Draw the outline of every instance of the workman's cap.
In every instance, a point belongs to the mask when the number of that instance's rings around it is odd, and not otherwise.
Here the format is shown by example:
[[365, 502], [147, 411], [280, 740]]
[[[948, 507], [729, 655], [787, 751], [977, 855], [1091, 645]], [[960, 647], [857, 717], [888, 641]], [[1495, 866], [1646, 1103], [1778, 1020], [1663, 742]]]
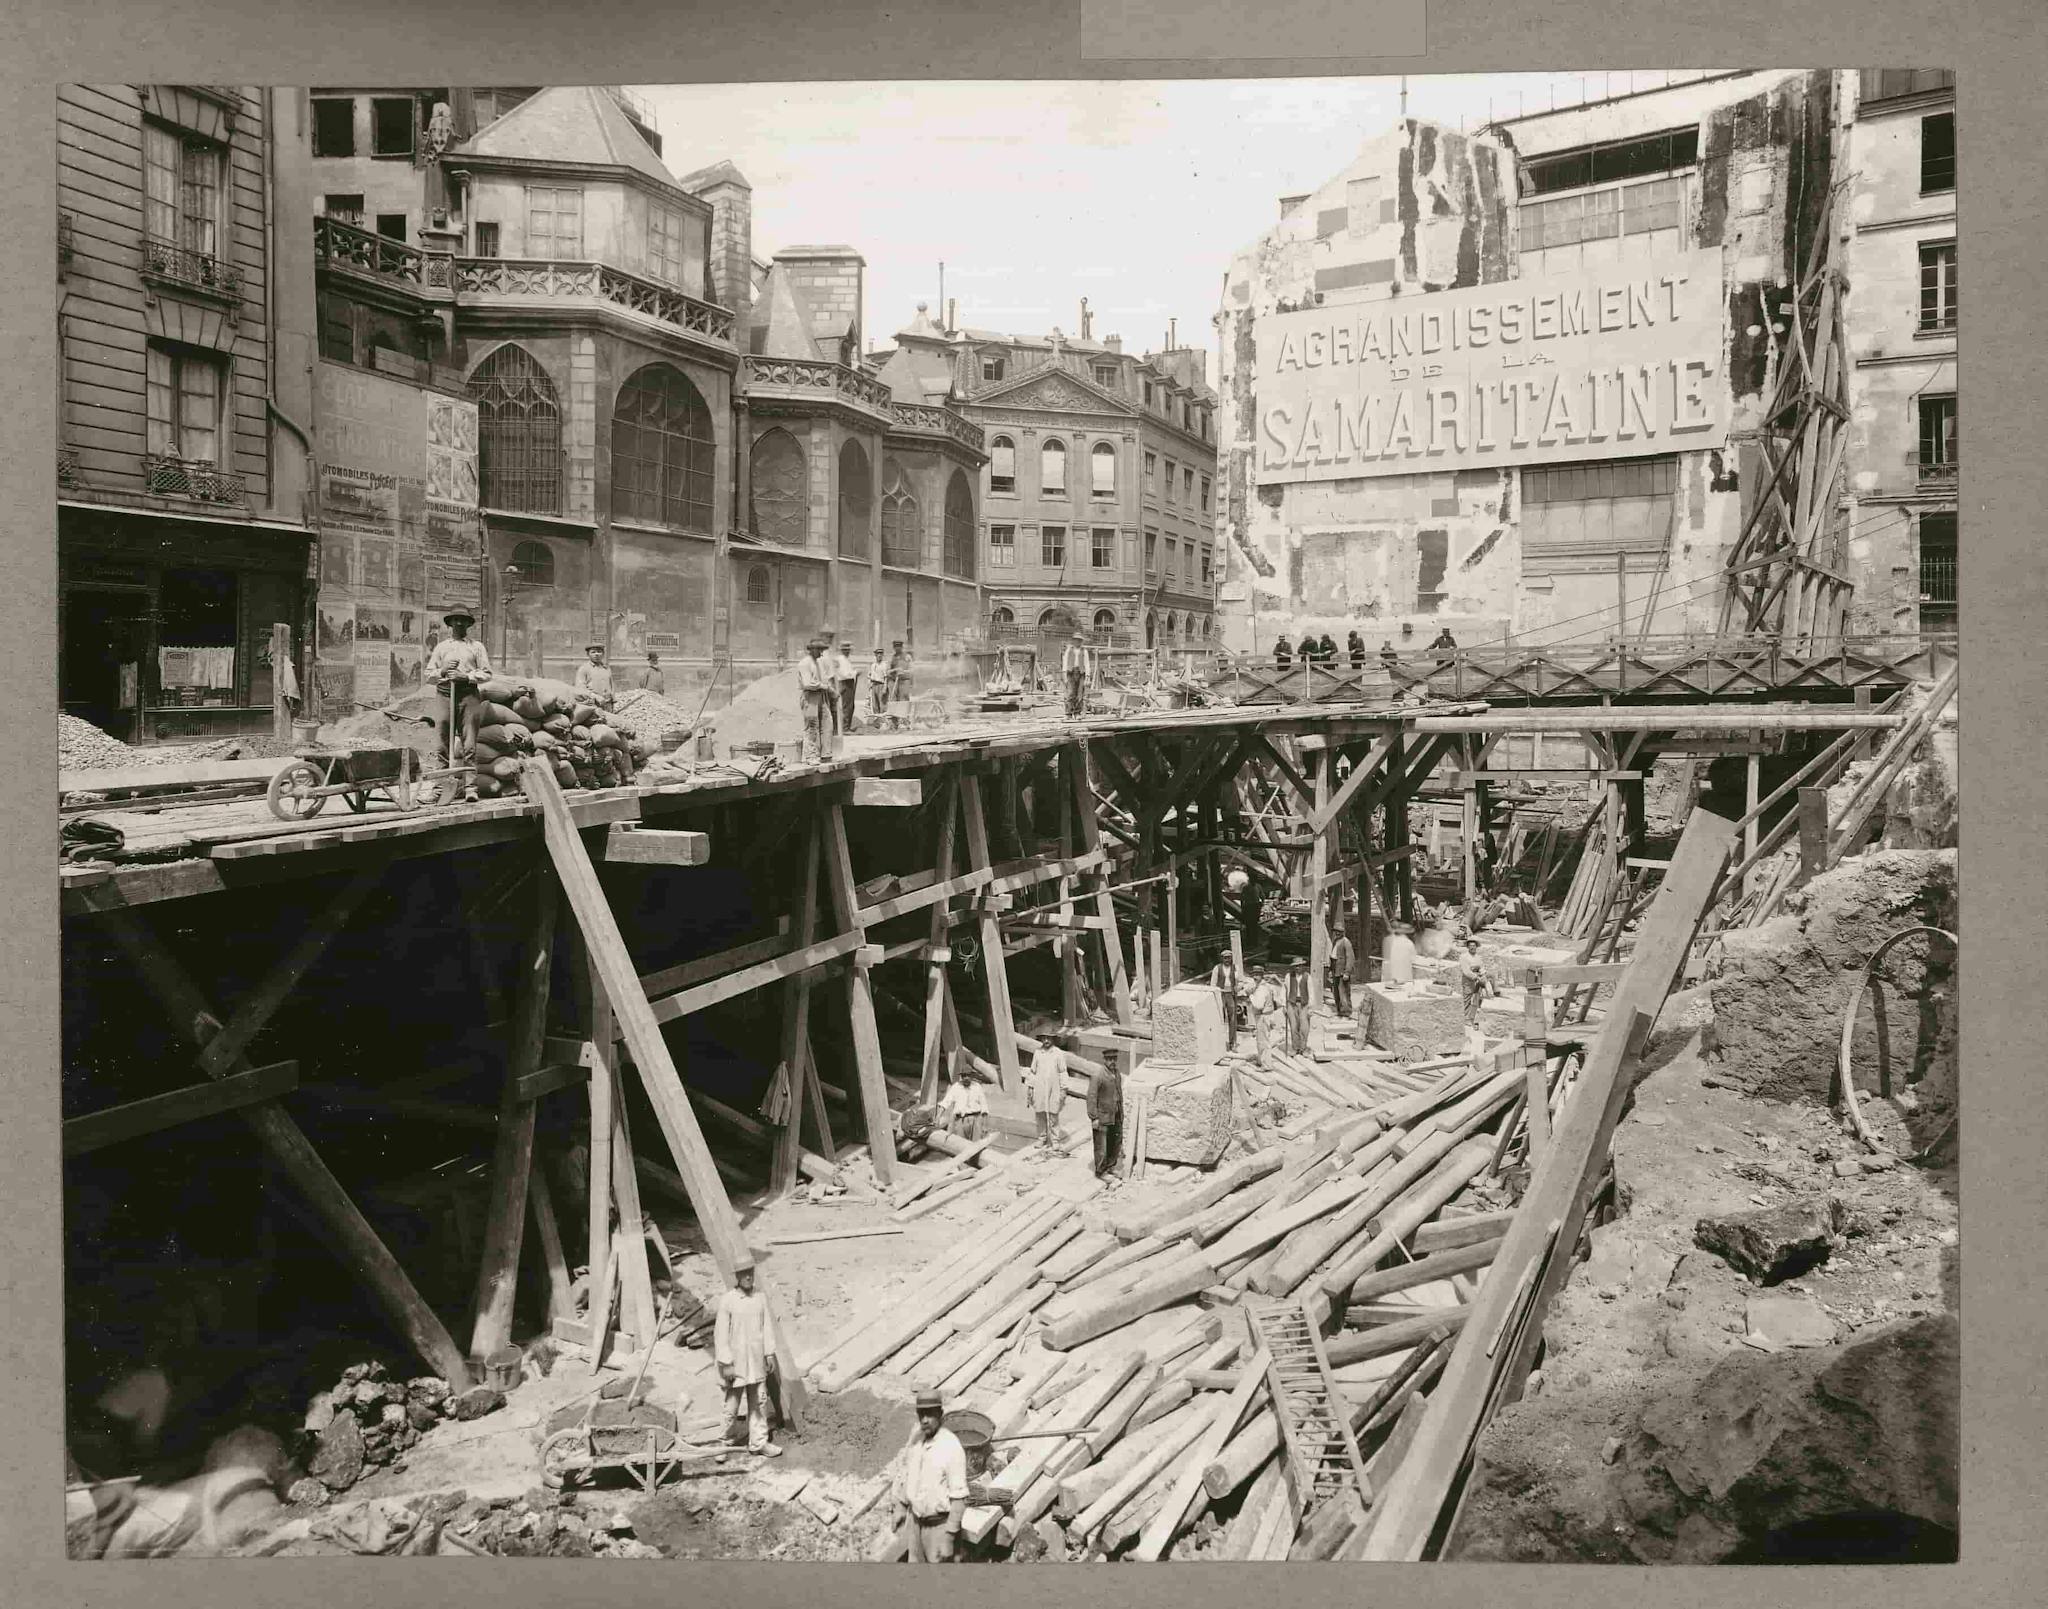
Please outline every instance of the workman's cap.
[[741, 1272], [753, 1272], [756, 1268], [755, 1260], [750, 1253], [742, 1252], [734, 1260], [734, 1271], [736, 1275]]
[[459, 623], [469, 625], [475, 624], [475, 616], [465, 611], [455, 611], [443, 616], [444, 623], [452, 626]]
[[807, 642], [807, 647], [812, 648], [824, 648], [830, 645], [828, 640], [822, 637], [815, 636]]
[[934, 1389], [920, 1389], [916, 1395], [916, 1408], [919, 1413], [930, 1411], [943, 1411], [943, 1401], [941, 1393]]
[[590, 642], [585, 645], [586, 652], [594, 650], [599, 651], [604, 651], [605, 644], [598, 642]]
[[892, 646], [897, 647], [901, 647], [904, 645], [903, 640], [898, 639], [896, 640], [892, 640]]

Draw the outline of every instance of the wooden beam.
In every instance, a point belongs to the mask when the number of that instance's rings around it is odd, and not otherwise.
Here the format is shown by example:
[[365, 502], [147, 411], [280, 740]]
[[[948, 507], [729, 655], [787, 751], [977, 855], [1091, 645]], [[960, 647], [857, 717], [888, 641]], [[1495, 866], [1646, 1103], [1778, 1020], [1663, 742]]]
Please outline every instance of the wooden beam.
[[825, 939], [694, 986], [649, 1003], [654, 1024], [672, 1021], [770, 984], [814, 969], [853, 952], [864, 942], [856, 930]]
[[[440, 1320], [287, 1112], [273, 1101], [236, 1108], [270, 1156], [312, 1207], [315, 1221], [347, 1269], [356, 1274], [373, 1300], [431, 1369], [457, 1389], [467, 1389], [472, 1378], [466, 1361]], [[202, 1049], [218, 1020], [189, 974], [133, 912], [115, 909], [104, 912], [106, 930], [138, 969], [150, 991], [182, 1036]], [[216, 1078], [254, 1071], [244, 1056]]]
[[1299, 769], [1281, 752], [1279, 748], [1264, 731], [1254, 729], [1255, 744], [1271, 762], [1279, 775], [1293, 792], [1304, 814], [1314, 809], [1314, 791]]
[[[1698, 807], [1689, 816], [1668, 876], [1643, 923], [1629, 974], [1617, 992], [1577, 1084], [1515, 1215], [1429, 1405], [1409, 1463], [1378, 1505], [1362, 1558], [1419, 1560], [1503, 1380], [1512, 1392], [1538, 1339], [1543, 1314], [1573, 1257], [1616, 1122], [1631, 1086], [1622, 1071], [1677, 978], [1735, 836], [1734, 822]], [[1508, 1353], [1498, 1351], [1519, 1319]]]
[[675, 866], [697, 866], [707, 864], [710, 858], [710, 839], [707, 833], [692, 831], [652, 829], [630, 822], [616, 822], [611, 825], [607, 835], [605, 857], [606, 861]]
[[[528, 763], [523, 774], [528, 793], [540, 803], [548, 848], [610, 1006], [616, 1016], [691, 1199], [692, 1205], [722, 1277], [730, 1283], [735, 1262], [745, 1247], [739, 1226], [637, 973], [558, 783], [547, 765]], [[600, 1137], [592, 1134], [593, 1169]]]
[[1377, 740], [1365, 759], [1356, 765], [1340, 787], [1326, 799], [1319, 793], [1319, 802], [1308, 822], [1309, 831], [1318, 837], [1326, 833], [1330, 825], [1349, 807], [1356, 796], [1374, 779], [1398, 739], [1396, 735], [1387, 735]]
[[856, 961], [849, 975], [849, 1010], [866, 1137], [877, 1181], [886, 1187], [893, 1179], [894, 1136], [868, 967], [857, 953], [868, 947], [858, 908], [843, 807], [837, 801], [826, 804], [822, 825], [823, 849], [836, 920], [842, 929], [842, 940], [851, 939]]
[[533, 1155], [536, 1109], [531, 1100], [522, 1098], [519, 1085], [540, 1064], [547, 1020], [559, 891], [553, 876], [533, 877], [533, 922], [520, 950], [520, 973], [509, 1038], [506, 1075], [490, 1172], [490, 1193], [474, 1298], [470, 1356], [480, 1369], [488, 1355], [509, 1343]]
[[1810, 879], [1826, 868], [1830, 833], [1828, 788], [1809, 785], [1798, 790], [1798, 837], [1800, 857], [1800, 876], [1802, 881]]
[[[1013, 1037], [1014, 1021], [1000, 929], [996, 912], [984, 905], [978, 916], [984, 973], [989, 997], [989, 1032], [995, 1043], [1001, 1089], [1012, 1096], [1021, 1092], [1022, 1078]], [[979, 777], [964, 771], [958, 780], [970, 867], [977, 871], [990, 869], [990, 848]]]
[[[1113, 1010], [1119, 1024], [1129, 1026], [1135, 1017], [1120, 941], [1115, 928], [1114, 898], [1109, 889], [1110, 877], [1106, 867], [1095, 876], [1097, 913], [1111, 924], [1102, 936]], [[1101, 851], [1100, 835], [1093, 802], [1093, 756], [1090, 744], [1085, 739], [1071, 746], [1072, 766], [1062, 764], [1062, 772], [1071, 769], [1075, 803], [1075, 817], [1083, 849], [1092, 855]]]
[[285, 1061], [221, 1077], [217, 1080], [148, 1097], [62, 1121], [62, 1152], [67, 1158], [274, 1099], [299, 1087], [298, 1062]]
[[[797, 974], [791, 981], [785, 1013], [780, 1062], [789, 1087], [783, 1126], [778, 1134], [771, 1167], [771, 1187], [779, 1196], [794, 1188], [797, 1178], [803, 1118], [807, 1103], [814, 1107], [814, 1124], [829, 1156], [829, 1124], [823, 1113], [823, 1099], [811, 1058], [808, 1024], [813, 974], [807, 971]], [[815, 814], [803, 832], [804, 858], [796, 917], [796, 941], [799, 949], [809, 949], [815, 937], [819, 848], [819, 830]]]
[[1706, 733], [1889, 728], [1901, 725], [1904, 716], [1886, 712], [1860, 711], [1849, 707], [1782, 703], [1744, 706], [1649, 705], [1592, 707], [1577, 709], [1496, 710], [1472, 715], [1416, 715], [1411, 720], [1417, 733], [1644, 731]]
[[856, 777], [852, 784], [850, 803], [856, 807], [906, 808], [918, 806], [922, 801], [922, 787], [919, 779], [913, 776], [896, 778], [872, 777]]
[[695, 985], [716, 979], [749, 966], [787, 954], [794, 948], [790, 935], [788, 918], [782, 918], [775, 934], [643, 975], [640, 982], [650, 999], [656, 999]]

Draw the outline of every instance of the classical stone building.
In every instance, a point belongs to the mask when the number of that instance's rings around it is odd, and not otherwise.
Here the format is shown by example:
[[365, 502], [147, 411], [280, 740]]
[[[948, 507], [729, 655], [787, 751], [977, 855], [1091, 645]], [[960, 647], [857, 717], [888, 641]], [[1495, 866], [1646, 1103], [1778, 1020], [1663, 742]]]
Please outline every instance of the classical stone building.
[[[321, 92], [310, 106], [301, 185], [317, 209], [323, 359], [463, 397], [476, 409], [477, 595], [486, 645], [518, 668], [565, 675], [596, 640], [625, 668], [659, 652], [671, 695], [709, 692], [715, 701], [790, 661], [819, 629], [868, 645], [896, 634], [933, 653], [980, 618], [970, 538], [979, 433], [946, 407], [901, 404], [862, 365], [861, 259], [850, 247], [795, 247], [762, 264], [752, 254], [752, 188], [729, 161], [674, 176], [648, 114], [619, 90], [561, 86], [545, 90], [417, 91], [421, 139], [402, 160], [322, 155], [321, 127], [375, 127], [380, 95]], [[359, 705], [382, 695], [378, 686], [349, 690], [342, 655], [322, 662], [322, 689]], [[460, 558], [452, 527], [427, 544], [447, 567]], [[416, 623], [433, 632], [433, 606]]]
[[1202, 650], [1211, 644], [1214, 588], [1215, 397], [1205, 381], [1206, 353], [1190, 347], [1141, 356], [1124, 352], [1120, 338], [1028, 337], [937, 327], [921, 306], [878, 371], [902, 396], [914, 390], [929, 399], [955, 398], [960, 411], [984, 431], [988, 461], [981, 474], [980, 562], [992, 640], [1064, 640], [1076, 629], [1107, 645]]
[[273, 624], [303, 631], [310, 594], [308, 349], [312, 330], [310, 246], [301, 227], [274, 227], [273, 91], [237, 86], [124, 85], [59, 88], [57, 221], [59, 673], [61, 707], [128, 741], [200, 740], [271, 727]]
[[[1499, 123], [1473, 136], [1406, 118], [1313, 193], [1283, 200], [1278, 224], [1230, 265], [1220, 311], [1228, 645], [1264, 654], [1279, 633], [1361, 631], [1369, 646], [1419, 647], [1445, 626], [1466, 646], [1503, 637], [1583, 645], [1620, 634], [1717, 631], [1727, 562], [1764, 487], [1763, 415], [1791, 353], [1789, 303], [1812, 249], [1846, 135], [1843, 75], [1788, 70], [1733, 73]], [[1854, 513], [1837, 500], [1827, 510], [1834, 539]]]
[[1854, 120], [1850, 130], [1849, 265], [1852, 293], [1846, 305], [1851, 397], [1850, 560], [1857, 581], [1856, 626], [1872, 632], [1955, 630], [1958, 556], [1958, 263], [1955, 74], [1943, 69], [1868, 69], [1844, 75], [1854, 93]]

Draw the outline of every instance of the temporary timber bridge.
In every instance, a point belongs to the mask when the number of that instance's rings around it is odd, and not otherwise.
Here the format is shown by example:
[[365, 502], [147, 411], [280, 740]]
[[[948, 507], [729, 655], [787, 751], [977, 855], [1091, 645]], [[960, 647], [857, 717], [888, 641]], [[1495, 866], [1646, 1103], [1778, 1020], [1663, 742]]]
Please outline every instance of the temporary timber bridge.
[[[1601, 666], [1537, 654], [1479, 672], [1466, 654], [1426, 702], [1339, 704], [1311, 671], [1305, 699], [1276, 677], [1269, 703], [980, 729], [758, 781], [714, 769], [682, 784], [566, 794], [538, 767], [523, 798], [318, 825], [186, 828], [150, 862], [66, 866], [61, 873], [67, 1007], [64, 1140], [67, 1159], [180, 1131], [219, 1145], [221, 1120], [252, 1130], [275, 1200], [334, 1250], [341, 1266], [433, 1371], [460, 1387], [509, 1336], [523, 1251], [559, 1331], [576, 1332], [561, 1220], [534, 1151], [550, 1112], [589, 1113], [588, 1261], [600, 1324], [617, 1281], [624, 1332], [646, 1339], [656, 1330], [640, 1190], [686, 1200], [723, 1277], [746, 1244], [727, 1186], [780, 1188], [847, 1160], [849, 1130], [886, 1186], [897, 1155], [896, 1108], [935, 1097], [943, 1064], [972, 1026], [1003, 1091], [1022, 1088], [1009, 972], [1022, 956], [1049, 947], [1064, 1021], [1082, 1023], [1096, 1004], [1137, 1045], [1137, 1009], [1151, 992], [1211, 963], [1271, 890], [1292, 891], [1309, 907], [1310, 977], [1319, 995], [1335, 927], [1348, 922], [1361, 955], [1372, 918], [1414, 915], [1417, 807], [1427, 794], [1457, 799], [1467, 897], [1474, 892], [1498, 791], [1521, 781], [1578, 782], [1597, 789], [1610, 888], [1588, 933], [1619, 935], [1628, 905], [1658, 881], [1644, 853], [1644, 781], [1659, 756], [1749, 756], [1750, 810], [1732, 837], [1744, 874], [1783, 832], [1758, 835], [1777, 794], [1757, 797], [1758, 758], [1792, 732], [1830, 739], [1833, 768], [1906, 719], [1895, 703], [1940, 645], [1756, 659], [1719, 651], [1655, 671], [1632, 649]], [[358, 1202], [371, 1165], [347, 1145], [349, 1117], [367, 1111], [492, 1135], [487, 1210], [465, 1292], [430, 1299]], [[1695, 869], [1682, 938], [1690, 940], [1729, 856], [1725, 832], [1704, 884]], [[1509, 765], [1521, 740], [1571, 744], [1571, 765]], [[699, 1031], [757, 1047], [748, 1058], [702, 1056]], [[630, 1131], [650, 1113], [669, 1155], [657, 1164]], [[785, 1358], [791, 1413], [802, 1415], [801, 1368]], [[138, 977], [151, 1010], [128, 1005]]]

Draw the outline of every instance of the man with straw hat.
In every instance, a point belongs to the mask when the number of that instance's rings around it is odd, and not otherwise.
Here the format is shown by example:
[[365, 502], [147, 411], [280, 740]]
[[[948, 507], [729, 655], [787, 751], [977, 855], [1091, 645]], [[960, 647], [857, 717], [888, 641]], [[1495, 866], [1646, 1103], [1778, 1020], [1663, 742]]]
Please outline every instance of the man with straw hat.
[[1062, 656], [1062, 668], [1066, 691], [1065, 714], [1070, 719], [1080, 717], [1084, 710], [1085, 687], [1088, 675], [1088, 650], [1083, 632], [1076, 630]]
[[803, 725], [803, 764], [816, 765], [832, 758], [835, 726], [832, 707], [835, 689], [830, 669], [822, 658], [828, 644], [823, 636], [813, 636], [808, 643], [805, 657], [799, 660], [796, 667]]
[[776, 1353], [772, 1332], [774, 1321], [764, 1294], [755, 1289], [755, 1266], [751, 1255], [743, 1251], [734, 1263], [734, 1285], [721, 1295], [714, 1316], [714, 1360], [726, 1392], [728, 1421], [745, 1416], [749, 1451], [766, 1456], [779, 1456], [780, 1449], [768, 1440], [768, 1378]]
[[[443, 691], [454, 705], [456, 717], [462, 723], [464, 755], [475, 742], [482, 704], [478, 685], [493, 675], [486, 649], [467, 635], [476, 618], [465, 610], [456, 609], [443, 617], [452, 635], [435, 645], [425, 664], [424, 677], [427, 684]], [[447, 754], [450, 734], [449, 708], [446, 702], [435, 713], [442, 754]]]
[[916, 1396], [917, 1425], [900, 1456], [894, 1495], [908, 1523], [908, 1562], [952, 1562], [968, 1496], [965, 1452], [955, 1434], [944, 1426], [943, 1398], [937, 1390], [921, 1389]]

